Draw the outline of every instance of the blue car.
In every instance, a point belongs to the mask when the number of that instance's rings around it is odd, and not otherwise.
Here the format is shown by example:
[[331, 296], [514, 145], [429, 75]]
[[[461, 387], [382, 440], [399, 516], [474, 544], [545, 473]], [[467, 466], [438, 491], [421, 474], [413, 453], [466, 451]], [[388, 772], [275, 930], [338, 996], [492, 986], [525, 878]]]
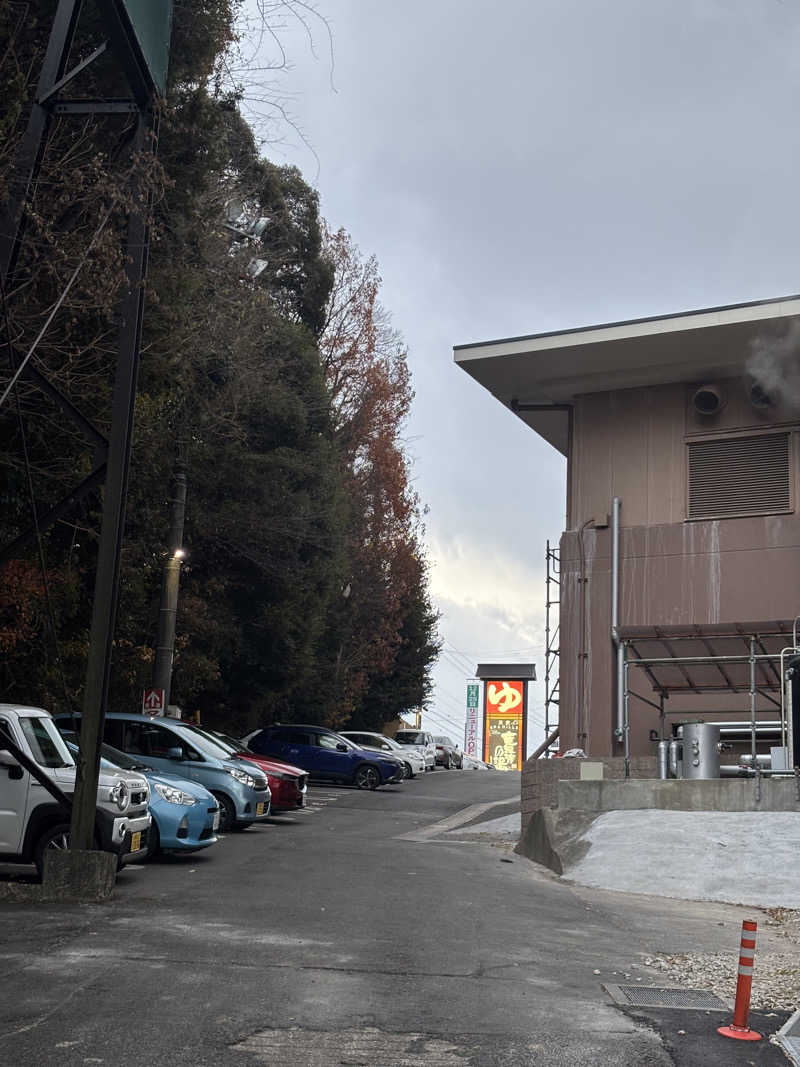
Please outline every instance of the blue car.
[[[230, 758], [228, 752], [194, 730], [191, 724], [165, 717], [154, 718], [139, 714], [113, 713], [106, 716], [103, 739], [109, 745], [160, 773], [179, 777], [204, 786], [216, 798], [220, 811], [219, 828], [221, 832], [245, 828], [255, 822], [261, 822], [269, 818], [271, 797], [267, 778], [258, 768]], [[55, 717], [60, 730], [73, 728], [72, 719], [79, 720], [81, 716], [61, 715]]]
[[274, 757], [305, 768], [311, 777], [347, 783], [361, 789], [374, 789], [381, 785], [401, 781], [405, 775], [404, 761], [382, 752], [362, 750], [339, 734], [318, 725], [294, 724], [275, 724], [264, 729], [248, 739], [248, 747], [257, 754]]
[[[218, 840], [215, 835], [219, 822], [219, 808], [215, 799], [203, 786], [169, 774], [157, 773], [150, 767], [104, 743], [101, 747], [101, 768], [112, 773], [116, 769], [136, 770], [146, 778], [150, 786], [149, 810], [153, 820], [148, 836], [147, 858], [160, 852], [191, 852], [211, 846]], [[78, 750], [76, 733], [62, 727], [61, 732], [74, 756]]]

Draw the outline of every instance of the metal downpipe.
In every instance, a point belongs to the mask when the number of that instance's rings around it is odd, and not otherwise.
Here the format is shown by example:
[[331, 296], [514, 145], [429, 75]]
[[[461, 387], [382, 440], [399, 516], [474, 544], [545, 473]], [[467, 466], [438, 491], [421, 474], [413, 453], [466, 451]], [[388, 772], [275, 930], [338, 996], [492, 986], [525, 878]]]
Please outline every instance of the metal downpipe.
[[[611, 638], [616, 651], [617, 664], [616, 723], [614, 734], [617, 741], [627, 742], [628, 731], [627, 720], [627, 701], [626, 697], [627, 681], [627, 673], [625, 667], [625, 649], [619, 635], [620, 556], [620, 519], [621, 499], [615, 496], [612, 501], [612, 539]], [[626, 759], [626, 777], [629, 772], [629, 759]]]

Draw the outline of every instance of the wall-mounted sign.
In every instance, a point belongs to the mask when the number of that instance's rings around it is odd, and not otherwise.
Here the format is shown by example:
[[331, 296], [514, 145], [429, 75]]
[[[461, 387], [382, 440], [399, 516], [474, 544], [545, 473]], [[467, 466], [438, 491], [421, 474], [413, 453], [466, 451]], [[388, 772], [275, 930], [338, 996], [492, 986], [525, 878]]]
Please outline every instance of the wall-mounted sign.
[[527, 686], [525, 680], [486, 680], [485, 685], [484, 722], [484, 760], [499, 770], [521, 770], [525, 757]]

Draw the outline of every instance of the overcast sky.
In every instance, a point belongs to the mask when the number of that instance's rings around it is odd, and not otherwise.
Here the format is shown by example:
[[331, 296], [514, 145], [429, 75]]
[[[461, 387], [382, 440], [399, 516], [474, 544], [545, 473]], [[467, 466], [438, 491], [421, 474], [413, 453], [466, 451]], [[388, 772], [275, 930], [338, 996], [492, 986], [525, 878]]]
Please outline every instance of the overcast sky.
[[[427, 543], [446, 652], [436, 670], [436, 695], [427, 727], [453, 734], [464, 719], [464, 682], [478, 660], [536, 661], [542, 679], [544, 637], [544, 557], [547, 538], [557, 543], [565, 521], [565, 462], [560, 456], [453, 364], [452, 345], [795, 293], [799, 290], [800, 10], [792, 0], [429, 0], [318, 0], [333, 33], [333, 70], [324, 25], [311, 19], [313, 50], [304, 29], [290, 22], [281, 36], [292, 66], [274, 82], [314, 152], [284, 123], [279, 129], [285, 143], [264, 149], [274, 161], [295, 163], [320, 192], [323, 213], [333, 228], [345, 226], [365, 254], [376, 254], [384, 277], [383, 301], [407, 341], [417, 400], [407, 433], [417, 487], [428, 508]], [[543, 684], [532, 686], [531, 749], [541, 738]]]

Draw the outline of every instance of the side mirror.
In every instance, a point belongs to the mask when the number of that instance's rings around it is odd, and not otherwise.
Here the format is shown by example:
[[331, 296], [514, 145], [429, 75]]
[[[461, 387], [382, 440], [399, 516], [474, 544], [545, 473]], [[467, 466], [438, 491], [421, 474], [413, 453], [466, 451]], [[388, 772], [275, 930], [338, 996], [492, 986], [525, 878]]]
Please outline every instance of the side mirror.
[[336, 746], [337, 751], [344, 752], [348, 752], [348, 746], [342, 742], [338, 742]]
[[24, 770], [11, 753], [7, 750], [0, 750], [0, 765], [6, 768], [8, 772], [8, 776], [10, 780], [21, 780], [24, 775]]
[[166, 753], [166, 758], [173, 760], [183, 760], [185, 757], [183, 749], [179, 747], [174, 747], [168, 749]]

